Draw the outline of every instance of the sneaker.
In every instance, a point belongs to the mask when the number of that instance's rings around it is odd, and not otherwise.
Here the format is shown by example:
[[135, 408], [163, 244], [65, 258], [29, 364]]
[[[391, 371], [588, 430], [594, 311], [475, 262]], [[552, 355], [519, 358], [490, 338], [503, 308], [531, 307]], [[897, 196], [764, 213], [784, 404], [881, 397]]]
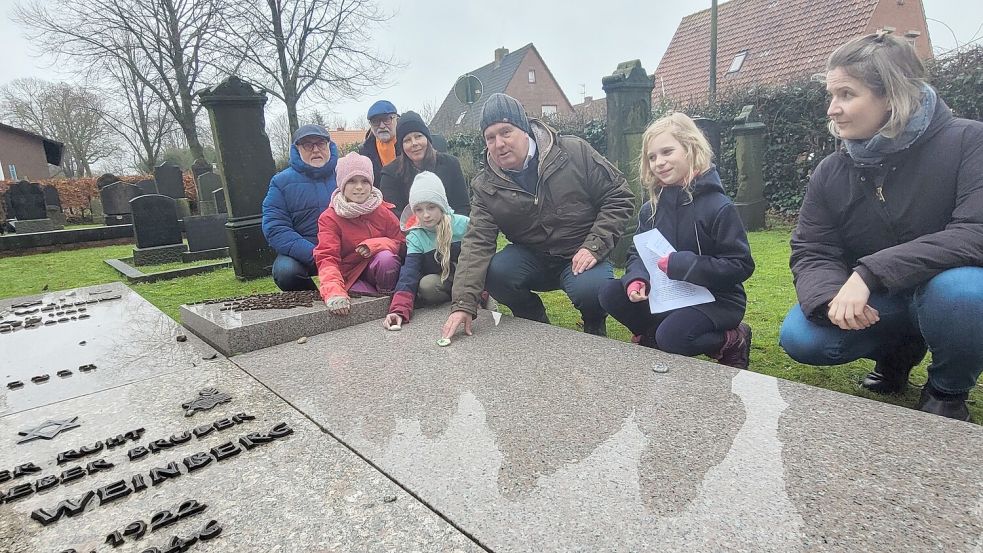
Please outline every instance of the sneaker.
[[751, 327], [742, 321], [736, 329], [727, 330], [725, 334], [725, 342], [721, 349], [715, 357], [718, 363], [728, 366], [740, 369], [747, 369], [749, 365], [749, 361], [752, 333]]
[[907, 337], [896, 349], [877, 362], [873, 372], [868, 373], [861, 382], [862, 387], [872, 392], [880, 394], [899, 394], [904, 392], [907, 388], [910, 373], [914, 366], [920, 363], [927, 353], [927, 346], [923, 338], [919, 335]]
[[934, 389], [930, 383], [926, 383], [922, 390], [920, 398], [915, 407], [922, 411], [957, 420], [965, 421], [969, 422], [971, 419], [967, 403], [968, 393], [956, 394], [945, 394]]

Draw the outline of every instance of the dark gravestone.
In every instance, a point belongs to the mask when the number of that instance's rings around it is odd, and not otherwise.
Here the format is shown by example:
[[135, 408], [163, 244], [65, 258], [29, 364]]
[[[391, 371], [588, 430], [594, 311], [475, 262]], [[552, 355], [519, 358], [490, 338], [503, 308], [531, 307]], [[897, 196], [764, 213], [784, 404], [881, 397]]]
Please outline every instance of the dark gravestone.
[[113, 174], [109, 173], [105, 173], [96, 179], [96, 184], [98, 189], [101, 189], [109, 185], [119, 181], [119, 178]]
[[62, 206], [60, 196], [56, 187], [49, 184], [42, 187], [46, 207], [47, 206], [56, 206], [61, 212]]
[[162, 194], [148, 194], [134, 198], [131, 202], [134, 235], [137, 247], [133, 249], [134, 266], [158, 264], [180, 261], [181, 255], [186, 249], [182, 241], [182, 235], [177, 210], [176, 200]]
[[192, 174], [196, 184], [197, 184], [200, 177], [202, 175], [213, 171], [213, 167], [209, 162], [204, 159], [199, 158], [194, 161], [191, 167]]
[[217, 213], [224, 214], [228, 214], [227, 206], [225, 198], [225, 193], [224, 188], [219, 188], [214, 191], [214, 200], [216, 208]]
[[262, 204], [275, 169], [269, 139], [265, 130], [264, 107], [267, 101], [265, 93], [256, 91], [247, 83], [234, 76], [199, 94], [202, 104], [209, 112], [213, 138], [220, 165], [219, 172], [224, 179], [229, 218], [226, 229], [229, 234], [229, 247], [236, 278], [247, 279], [269, 276], [275, 255], [262, 232]]
[[228, 239], [225, 229], [227, 214], [211, 214], [198, 216], [186, 217], [183, 222], [188, 244], [189, 251], [194, 252], [224, 248], [228, 247]]
[[175, 199], [186, 198], [185, 194], [182, 171], [178, 166], [170, 162], [165, 162], [154, 169], [154, 179], [156, 183], [158, 193]]
[[124, 224], [128, 224], [132, 223], [132, 214], [130, 201], [133, 199], [143, 195], [142, 191], [137, 187], [124, 182], [116, 182], [100, 189], [100, 197], [105, 215], [105, 222], [107, 225]]
[[201, 175], [197, 178], [197, 183], [199, 206], [199, 213], [202, 215], [209, 215], [217, 213], [214, 194], [215, 190], [223, 188], [221, 177], [214, 173], [209, 172]]
[[158, 192], [156, 184], [153, 179], [144, 179], [135, 183], [135, 186], [139, 188], [143, 194], [157, 194]]
[[47, 219], [44, 193], [38, 184], [25, 181], [20, 181], [10, 186], [6, 194], [7, 200], [5, 204], [10, 206], [7, 215], [8, 219], [26, 220]]

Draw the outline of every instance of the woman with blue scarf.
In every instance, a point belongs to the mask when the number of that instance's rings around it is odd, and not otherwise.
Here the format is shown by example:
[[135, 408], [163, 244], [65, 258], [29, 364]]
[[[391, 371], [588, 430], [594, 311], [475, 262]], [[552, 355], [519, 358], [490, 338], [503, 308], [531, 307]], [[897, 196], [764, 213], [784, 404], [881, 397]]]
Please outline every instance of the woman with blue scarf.
[[795, 361], [815, 365], [837, 365], [863, 358], [875, 360], [875, 369], [864, 378], [861, 386], [876, 393], [902, 393], [907, 389], [910, 370], [931, 351], [932, 361], [916, 408], [960, 421], [971, 418], [966, 401], [983, 368], [983, 123], [957, 118], [926, 82], [926, 71], [909, 43], [884, 32], [849, 41], [830, 56], [826, 81], [831, 97], [828, 112], [831, 132], [843, 140], [845, 149], [824, 158], [812, 175], [792, 238], [791, 266], [799, 302], [787, 315], [780, 331], [780, 344]]

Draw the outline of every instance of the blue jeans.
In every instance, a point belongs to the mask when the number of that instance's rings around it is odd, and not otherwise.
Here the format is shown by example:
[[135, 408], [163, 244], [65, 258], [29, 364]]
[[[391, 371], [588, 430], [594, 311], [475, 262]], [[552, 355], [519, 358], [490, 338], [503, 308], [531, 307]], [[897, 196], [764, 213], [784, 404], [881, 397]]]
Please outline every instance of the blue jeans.
[[843, 330], [830, 324], [819, 324], [807, 319], [797, 303], [789, 312], [781, 326], [779, 344], [797, 362], [813, 365], [837, 365], [863, 358], [878, 360], [898, 346], [906, 337], [921, 334], [932, 353], [932, 362], [928, 369], [929, 381], [934, 388], [942, 393], [957, 394], [967, 392], [974, 387], [983, 368], [983, 267], [961, 267], [944, 271], [923, 284], [905, 293], [890, 296], [874, 293], [867, 302], [879, 311], [880, 321], [865, 330]]
[[276, 285], [280, 290], [285, 291], [318, 290], [311, 277], [317, 274], [317, 270], [314, 264], [309, 265], [289, 256], [278, 254], [272, 266], [272, 276]]
[[606, 315], [598, 300], [599, 289], [608, 280], [613, 278], [613, 268], [609, 260], [600, 261], [591, 269], [575, 276], [572, 271], [570, 258], [556, 257], [535, 252], [521, 245], [510, 244], [492, 257], [486, 276], [486, 289], [492, 297], [509, 308], [516, 317], [539, 320], [545, 312], [542, 300], [532, 291], [547, 291], [563, 289], [573, 304], [582, 314], [585, 323], [596, 323], [604, 320]]

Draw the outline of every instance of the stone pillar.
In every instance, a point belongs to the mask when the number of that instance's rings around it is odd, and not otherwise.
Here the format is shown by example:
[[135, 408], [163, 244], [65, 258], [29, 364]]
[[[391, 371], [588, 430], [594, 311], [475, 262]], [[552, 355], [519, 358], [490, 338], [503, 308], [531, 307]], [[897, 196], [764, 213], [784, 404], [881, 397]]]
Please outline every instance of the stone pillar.
[[765, 226], [765, 215], [767, 203], [764, 197], [764, 183], [763, 168], [765, 148], [765, 136], [767, 129], [763, 123], [750, 121], [753, 111], [750, 106], [746, 106], [738, 117], [736, 125], [732, 129], [736, 144], [737, 178], [737, 188], [735, 203], [744, 225], [748, 231], [764, 230]]
[[265, 131], [264, 106], [267, 101], [266, 93], [254, 91], [251, 86], [233, 75], [216, 86], [201, 93], [201, 101], [209, 113], [220, 171], [225, 180], [225, 193], [229, 217], [226, 226], [230, 251], [236, 276], [241, 280], [269, 276], [275, 255], [261, 232], [262, 203], [275, 170], [269, 139]]
[[624, 236], [611, 254], [611, 260], [617, 266], [624, 267], [627, 251], [637, 224], [637, 214], [646, 196], [640, 184], [638, 170], [642, 136], [651, 119], [651, 95], [653, 87], [652, 81], [638, 59], [620, 63], [615, 71], [602, 79], [602, 87], [606, 94], [607, 110], [607, 157], [625, 176], [635, 196], [635, 215], [629, 224]]

